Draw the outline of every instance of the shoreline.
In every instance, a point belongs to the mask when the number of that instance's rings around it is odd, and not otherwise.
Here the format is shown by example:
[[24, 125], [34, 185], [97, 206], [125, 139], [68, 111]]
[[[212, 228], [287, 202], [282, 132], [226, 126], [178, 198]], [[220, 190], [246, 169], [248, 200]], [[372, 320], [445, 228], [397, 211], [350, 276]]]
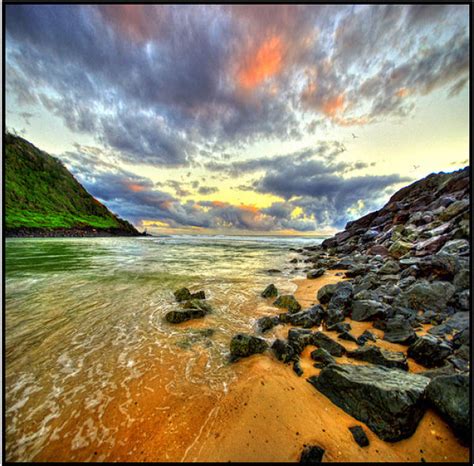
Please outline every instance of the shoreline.
[[123, 230], [103, 230], [91, 228], [51, 229], [53, 230], [45, 229], [34, 229], [26, 228], [10, 229], [4, 228], [4, 239], [11, 238], [66, 238], [95, 237], [131, 237], [150, 236], [138, 232], [136, 233]]

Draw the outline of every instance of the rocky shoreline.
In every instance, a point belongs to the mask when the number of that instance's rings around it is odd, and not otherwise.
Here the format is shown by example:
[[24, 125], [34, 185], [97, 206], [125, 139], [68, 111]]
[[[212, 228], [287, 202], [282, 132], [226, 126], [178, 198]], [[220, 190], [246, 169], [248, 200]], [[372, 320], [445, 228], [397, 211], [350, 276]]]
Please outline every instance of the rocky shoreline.
[[[395, 443], [413, 436], [426, 411], [432, 409], [446, 421], [462, 445], [470, 445], [470, 397], [469, 384], [470, 362], [470, 201], [469, 197], [470, 171], [466, 168], [457, 172], [433, 174], [397, 192], [383, 208], [347, 225], [345, 230], [326, 240], [320, 245], [296, 250], [301, 259], [292, 261], [298, 270], [306, 272], [308, 280], [320, 281], [330, 272], [338, 271], [341, 281], [321, 287], [314, 298], [314, 304], [304, 310], [294, 295], [281, 295], [272, 283], [263, 291], [260, 298], [269, 300], [275, 308], [275, 314], [258, 319], [254, 335], [236, 334], [230, 341], [230, 361], [235, 362], [254, 354], [269, 353], [284, 364], [291, 364], [296, 377], [302, 377], [333, 403], [365, 426], [350, 426], [353, 439], [362, 447], [368, 445], [365, 429], [369, 429], [383, 441]], [[323, 445], [305, 445], [300, 457], [301, 462], [318, 462], [325, 459]], [[313, 349], [310, 354], [318, 374], [307, 377], [301, 363], [303, 354], [308, 346]], [[202, 305], [187, 290], [189, 303], [182, 312], [192, 319]], [[278, 325], [287, 330], [287, 338], [269, 339], [264, 335]], [[359, 335], [354, 335], [350, 326], [360, 322], [371, 326]], [[382, 343], [396, 345], [404, 350], [395, 351], [384, 348]], [[422, 370], [414, 373], [409, 369], [416, 363]], [[351, 343], [355, 349], [347, 350], [346, 343]], [[203, 317], [211, 310], [201, 311], [199, 317]]]

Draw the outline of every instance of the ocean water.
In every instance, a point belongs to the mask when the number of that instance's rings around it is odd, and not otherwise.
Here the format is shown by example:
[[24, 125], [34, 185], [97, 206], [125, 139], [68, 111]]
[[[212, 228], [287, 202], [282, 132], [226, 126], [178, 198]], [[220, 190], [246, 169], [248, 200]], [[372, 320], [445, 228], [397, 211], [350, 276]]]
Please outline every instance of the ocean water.
[[[13, 461], [51, 459], [50, 445], [59, 445], [64, 459], [97, 460], [111, 458], [105, 454], [117, 447], [122, 430], [133, 428], [134, 391], [137, 387], [153, 392], [159, 383], [163, 390], [163, 406], [154, 406], [155, 410], [166, 410], [168, 397], [222, 396], [235, 378], [235, 371], [227, 359], [230, 337], [237, 332], [254, 332], [257, 317], [269, 313], [269, 303], [259, 297], [259, 293], [271, 282], [285, 292], [293, 292], [296, 287], [290, 280], [301, 275], [289, 261], [297, 255], [288, 250], [319, 243], [321, 239], [296, 237], [170, 236], [138, 238], [85, 238], [7, 239], [5, 252], [6, 270], [6, 459]], [[214, 311], [211, 315], [178, 326], [166, 323], [163, 318], [167, 311], [180, 308], [173, 298], [173, 290], [185, 285], [193, 291], [204, 289]], [[280, 273], [269, 274], [268, 269], [279, 269]]]

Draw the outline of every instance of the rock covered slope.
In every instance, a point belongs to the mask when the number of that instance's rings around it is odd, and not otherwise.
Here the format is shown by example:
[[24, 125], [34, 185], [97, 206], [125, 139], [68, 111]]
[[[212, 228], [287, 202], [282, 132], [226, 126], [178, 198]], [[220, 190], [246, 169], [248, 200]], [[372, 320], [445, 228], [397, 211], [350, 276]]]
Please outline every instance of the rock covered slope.
[[24, 139], [11, 134], [5, 134], [5, 159], [4, 163], [5, 197], [4, 209], [6, 232], [6, 236], [73, 236], [118, 235], [134, 236], [139, 235], [138, 231], [128, 222], [117, 217], [85, 190], [59, 160], [40, 150]]
[[[278, 360], [292, 364], [296, 375], [305, 376], [300, 364], [301, 353], [308, 344], [318, 347], [310, 355], [322, 372], [306, 379], [335, 404], [366, 425], [382, 439], [389, 442], [395, 442], [411, 436], [429, 406], [433, 407], [448, 423], [462, 441], [469, 442], [470, 300], [470, 171], [468, 167], [452, 173], [433, 174], [398, 191], [383, 208], [347, 224], [344, 231], [318, 245], [299, 250], [303, 257], [308, 279], [317, 280], [332, 269], [348, 280], [324, 286], [317, 293], [318, 304], [303, 310], [292, 296], [280, 296], [272, 305], [287, 308], [286, 313], [262, 317], [257, 324], [257, 332], [263, 333], [278, 325], [290, 325], [287, 339], [275, 339], [270, 347]], [[351, 332], [351, 322], [366, 322], [379, 331], [383, 331], [382, 340], [407, 348], [404, 352], [388, 351], [378, 346], [378, 337], [368, 330], [356, 338]], [[338, 357], [364, 361], [369, 365], [339, 364]], [[409, 359], [426, 369], [416, 374], [409, 372]], [[350, 352], [337, 341], [355, 342], [359, 349]], [[252, 351], [256, 344], [244, 346], [247, 351], [239, 351], [239, 357], [262, 351]], [[270, 286], [261, 294], [265, 299], [269, 288], [274, 301], [279, 291]], [[231, 352], [236, 345], [235, 336], [231, 343]]]

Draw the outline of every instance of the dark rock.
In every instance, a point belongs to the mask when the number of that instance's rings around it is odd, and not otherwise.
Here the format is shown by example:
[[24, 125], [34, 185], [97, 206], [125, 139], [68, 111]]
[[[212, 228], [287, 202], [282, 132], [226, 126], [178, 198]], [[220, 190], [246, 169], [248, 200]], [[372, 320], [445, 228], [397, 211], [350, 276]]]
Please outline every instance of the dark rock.
[[351, 283], [347, 281], [343, 281], [336, 284], [336, 287], [334, 293], [329, 302], [328, 308], [339, 309], [345, 311], [349, 309], [353, 293], [353, 287]]
[[408, 347], [407, 355], [412, 358], [417, 362], [428, 368], [436, 367], [442, 365], [447, 357], [452, 353], [452, 348], [449, 343], [434, 336], [429, 334], [427, 334], [420, 337], [412, 344]]
[[262, 297], [265, 298], [269, 298], [278, 296], [278, 291], [274, 284], [269, 284], [261, 294]]
[[320, 305], [316, 305], [306, 310], [300, 311], [296, 313], [288, 315], [288, 320], [292, 325], [296, 326], [300, 326], [304, 328], [309, 328], [320, 325], [325, 315], [324, 309]]
[[201, 309], [190, 309], [188, 310], [177, 310], [168, 312], [165, 316], [166, 321], [170, 323], [175, 323], [173, 324], [179, 323], [193, 319], [197, 318], [201, 318], [205, 316], [207, 312]]
[[405, 345], [409, 345], [417, 339], [417, 335], [410, 324], [407, 320], [395, 318], [387, 320], [384, 330], [384, 334], [383, 339], [392, 343], [396, 343]]
[[470, 329], [469, 327], [459, 332], [458, 332], [453, 336], [452, 343], [453, 348], [457, 349], [461, 347], [463, 345], [469, 345], [470, 339]]
[[419, 274], [420, 277], [431, 277], [429, 279], [452, 280], [453, 278], [460, 268], [459, 260], [455, 257], [447, 254], [442, 255], [438, 254], [426, 258], [418, 264]]
[[299, 360], [295, 360], [293, 364], [293, 370], [298, 376], [299, 378], [304, 373], [301, 367]]
[[247, 357], [254, 354], [258, 353], [262, 353], [269, 347], [265, 340], [251, 335], [243, 334], [238, 334], [231, 338], [230, 347], [230, 355], [231, 361], [235, 361], [240, 358]]
[[265, 332], [271, 329], [275, 326], [279, 324], [280, 324], [280, 320], [278, 316], [265, 316], [257, 320], [257, 326], [260, 332], [264, 333]]
[[336, 285], [334, 284], [329, 284], [320, 288], [317, 293], [317, 297], [318, 301], [322, 304], [327, 304], [330, 300], [331, 298], [334, 294], [336, 289]]
[[440, 250], [438, 254], [442, 255], [444, 254], [449, 255], [453, 255], [458, 257], [461, 256], [468, 256], [470, 252], [470, 245], [468, 240], [462, 239], [455, 239], [457, 240], [452, 240], [445, 243], [443, 247]]
[[342, 356], [346, 351], [344, 346], [335, 341], [328, 336], [321, 332], [317, 332], [312, 335], [311, 342], [314, 345], [327, 350], [331, 355], [338, 357]]
[[352, 319], [360, 322], [364, 321], [368, 321], [378, 319], [384, 319], [387, 315], [388, 310], [388, 306], [376, 301], [372, 300], [358, 300], [352, 302]]
[[434, 378], [427, 387], [426, 394], [428, 400], [443, 417], [453, 429], [458, 436], [467, 443], [471, 440], [470, 435], [470, 406], [469, 375], [448, 375]]
[[281, 270], [277, 269], [268, 269], [267, 272], [269, 274], [277, 274], [281, 273]]
[[351, 330], [351, 326], [350, 323], [346, 322], [338, 322], [338, 323], [331, 325], [327, 326], [327, 330], [330, 331], [336, 331], [337, 333], [348, 332]]
[[369, 445], [369, 440], [366, 434], [361, 426], [351, 426], [353, 427], [349, 427], [350, 432], [351, 432], [356, 443], [361, 447], [365, 447]]
[[408, 366], [406, 358], [403, 353], [390, 351], [371, 345], [366, 345], [353, 351], [347, 352], [347, 356], [356, 359], [368, 362], [373, 364], [380, 365], [391, 368], [397, 368], [403, 370], [408, 370]]
[[327, 310], [326, 325], [330, 327], [338, 323], [343, 322], [345, 318], [345, 314], [343, 310], [332, 305], [330, 305]]
[[189, 300], [184, 302], [182, 306], [184, 309], [189, 310], [200, 310], [206, 313], [210, 313], [214, 312], [210, 304], [199, 299], [191, 299]]
[[398, 262], [391, 260], [386, 261], [383, 266], [379, 269], [378, 273], [381, 274], [387, 275], [396, 274], [400, 271], [400, 267], [398, 263]]
[[442, 375], [451, 375], [456, 374], [456, 371], [453, 365], [449, 363], [441, 367], [424, 371], [420, 372], [419, 374], [428, 378], [433, 379]]
[[359, 276], [364, 275], [369, 272], [370, 268], [370, 267], [363, 265], [360, 265], [352, 267], [346, 271], [345, 276], [348, 278], [354, 278]]
[[309, 279], [313, 279], [317, 278], [321, 276], [325, 273], [325, 269], [323, 268], [320, 268], [309, 271], [307, 274], [307, 278]]
[[277, 298], [277, 300], [272, 304], [275, 306], [281, 308], [285, 308], [287, 309], [289, 313], [293, 313], [297, 312], [301, 310], [301, 306], [297, 301], [293, 295], [282, 295]]
[[469, 328], [469, 313], [463, 312], [458, 312], [453, 315], [446, 320], [441, 324], [433, 327], [428, 330], [428, 333], [433, 335], [442, 336], [456, 332], [460, 332]]
[[350, 341], [357, 343], [358, 341], [352, 334], [346, 331], [344, 331], [338, 335], [338, 338], [343, 340]]
[[294, 360], [298, 357], [293, 347], [288, 342], [278, 339], [273, 342], [271, 348], [278, 360], [282, 361], [285, 363], [287, 363]]
[[470, 284], [470, 273], [468, 268], [463, 268], [458, 272], [454, 278], [453, 283], [457, 290], [464, 290], [469, 288]]
[[318, 446], [306, 446], [303, 450], [301, 454], [300, 461], [298, 462], [305, 463], [321, 463], [325, 450]]
[[406, 290], [397, 298], [396, 302], [402, 306], [411, 308], [415, 310], [424, 310], [440, 311], [444, 310], [447, 304], [454, 294], [455, 290], [454, 286], [450, 282], [439, 281], [429, 282], [425, 280], [420, 280]]
[[396, 369], [391, 369], [381, 366], [360, 366], [332, 364], [321, 370], [320, 376], [309, 377], [307, 380], [334, 403], [352, 416], [364, 423], [383, 440], [393, 442], [410, 437], [415, 431], [425, 409], [423, 401], [425, 389], [429, 382], [428, 378]]
[[190, 298], [191, 299], [205, 300], [206, 299], [205, 292], [201, 290], [202, 291], [194, 292], [196, 293], [191, 293]]
[[367, 341], [371, 341], [375, 342], [377, 339], [377, 338], [373, 333], [368, 330], [365, 330], [357, 339], [356, 343], [361, 346], [364, 345]]
[[313, 360], [317, 362], [314, 366], [318, 368], [322, 368], [330, 364], [332, 364], [336, 363], [336, 361], [333, 357], [328, 351], [323, 348], [319, 348], [317, 349], [312, 351], [310, 355]]
[[304, 329], [297, 329], [293, 328], [288, 331], [288, 343], [293, 347], [295, 354], [301, 354], [305, 347], [309, 345], [313, 344], [313, 334], [310, 330]]
[[175, 299], [179, 302], [185, 301], [191, 299], [191, 294], [188, 288], [187, 288], [184, 287], [179, 289], [174, 292]]

